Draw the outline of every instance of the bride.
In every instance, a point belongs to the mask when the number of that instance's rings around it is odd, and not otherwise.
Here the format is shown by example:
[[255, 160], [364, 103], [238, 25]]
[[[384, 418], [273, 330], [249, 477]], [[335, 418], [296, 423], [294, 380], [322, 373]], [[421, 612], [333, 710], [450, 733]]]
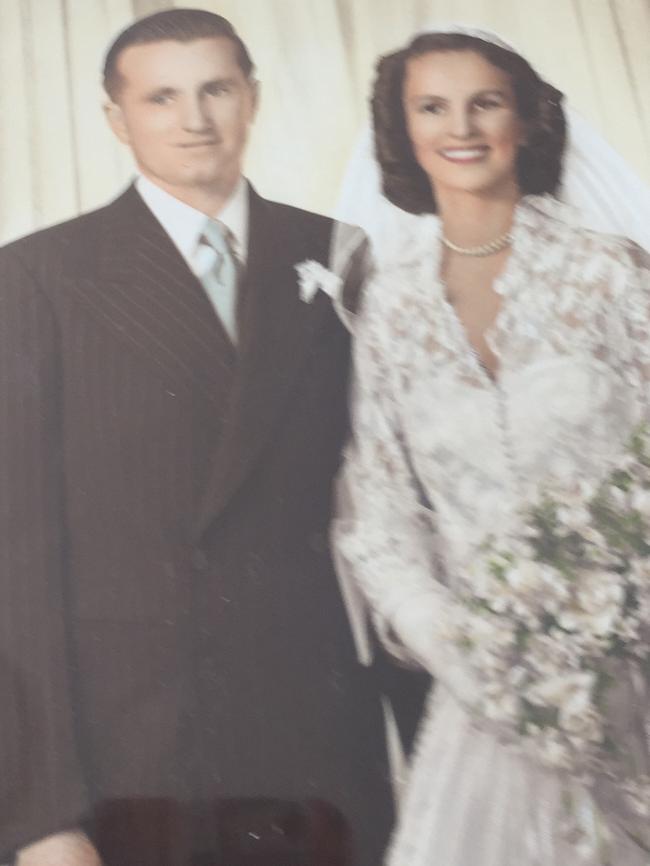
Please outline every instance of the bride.
[[[355, 336], [354, 434], [340, 479], [341, 505], [333, 536], [341, 569], [366, 595], [383, 641], [398, 657], [426, 668], [435, 680], [414, 752], [399, 823], [386, 862], [391, 866], [642, 866], [650, 864], [647, 695], [648, 621], [637, 623], [636, 660], [606, 651], [603, 627], [587, 651], [584, 628], [572, 629], [557, 597], [577, 598], [575, 584], [531, 552], [532, 523], [548, 490], [560, 497], [552, 514], [591, 515], [594, 494], [626, 457], [631, 435], [650, 419], [650, 284], [647, 256], [630, 240], [590, 231], [558, 199], [566, 147], [566, 124], [561, 94], [541, 79], [521, 56], [492, 36], [470, 32], [427, 33], [380, 61], [372, 102], [376, 153], [385, 197], [402, 211], [421, 216], [396, 221], [407, 229], [387, 232], [377, 250], [378, 264], [352, 328]], [[483, 636], [514, 634], [508, 611], [476, 583], [493, 579], [497, 561], [501, 585], [515, 584], [513, 563], [518, 555], [529, 556], [515, 586], [527, 617], [536, 613], [524, 582], [547, 581], [542, 600], [544, 631], [529, 627], [507, 644], [513, 666], [500, 672], [475, 650]], [[616, 596], [625, 571], [611, 549], [600, 552], [598, 576], [604, 578], [602, 597]], [[548, 646], [547, 667], [527, 668], [530, 647]], [[597, 528], [571, 525], [572, 537], [585, 551]], [[573, 558], [573, 578], [593, 580], [594, 568]], [[638, 588], [640, 598], [650, 582], [647, 558]], [[552, 697], [551, 677], [562, 695]], [[560, 637], [566, 654], [556, 659]], [[534, 726], [525, 712], [538, 710]]]

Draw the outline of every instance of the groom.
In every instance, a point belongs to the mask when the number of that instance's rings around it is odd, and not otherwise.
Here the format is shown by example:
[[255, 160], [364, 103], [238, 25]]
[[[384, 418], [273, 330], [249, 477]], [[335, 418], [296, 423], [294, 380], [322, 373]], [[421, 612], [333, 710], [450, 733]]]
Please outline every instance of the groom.
[[[226, 20], [209, 12], [176, 9], [142, 18], [119, 36], [106, 57], [107, 116], [115, 135], [131, 149], [139, 169], [138, 180], [111, 205], [19, 241], [0, 252], [0, 381], [3, 417], [0, 438], [0, 691], [0, 860], [19, 848], [19, 866], [88, 866], [101, 860], [107, 866], [348, 866], [377, 866], [392, 819], [379, 704], [363, 668], [358, 665], [327, 548], [330, 490], [346, 428], [345, 387], [348, 359], [347, 337], [323, 291], [303, 300], [296, 266], [308, 260], [328, 267], [334, 226], [326, 218], [261, 199], [241, 175], [242, 157], [258, 97], [247, 48]], [[359, 251], [343, 272], [346, 290], [354, 294], [360, 278]]]

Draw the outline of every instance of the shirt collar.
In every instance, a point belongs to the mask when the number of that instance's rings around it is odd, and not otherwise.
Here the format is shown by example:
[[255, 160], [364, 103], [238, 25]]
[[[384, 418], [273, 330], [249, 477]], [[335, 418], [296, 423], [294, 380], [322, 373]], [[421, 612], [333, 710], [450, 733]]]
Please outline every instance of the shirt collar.
[[[160, 223], [186, 261], [190, 263], [195, 255], [207, 218], [205, 214], [186, 204], [170, 194], [143, 175], [139, 175], [136, 181], [136, 189], [146, 204]], [[232, 236], [235, 255], [245, 264], [248, 247], [248, 222], [249, 200], [246, 180], [240, 176], [236, 188], [219, 213], [213, 216], [228, 228]]]
[[234, 252], [241, 262], [245, 263], [247, 259], [248, 245], [249, 211], [249, 200], [247, 184], [244, 178], [240, 176], [237, 186], [221, 211], [215, 217], [228, 228], [231, 233]]

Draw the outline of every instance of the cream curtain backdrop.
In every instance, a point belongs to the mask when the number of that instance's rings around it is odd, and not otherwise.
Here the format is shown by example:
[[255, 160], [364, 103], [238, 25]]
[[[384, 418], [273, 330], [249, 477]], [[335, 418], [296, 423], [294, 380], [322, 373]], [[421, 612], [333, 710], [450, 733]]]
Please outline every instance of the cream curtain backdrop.
[[366, 115], [367, 97], [376, 56], [402, 44], [413, 33], [435, 22], [460, 21], [494, 29], [516, 44], [543, 74], [570, 96], [572, 104], [597, 126], [647, 183], [650, 179], [650, 0], [257, 0], [42, 0], [0, 0], [0, 242], [87, 210], [106, 201], [127, 183], [134, 170], [127, 152], [110, 135], [101, 110], [100, 63], [108, 43], [119, 30], [142, 14], [173, 6], [193, 5], [223, 14], [233, 22], [249, 46], [258, 67], [262, 100], [249, 152], [247, 172], [263, 195], [326, 213], [332, 211], [349, 152]]

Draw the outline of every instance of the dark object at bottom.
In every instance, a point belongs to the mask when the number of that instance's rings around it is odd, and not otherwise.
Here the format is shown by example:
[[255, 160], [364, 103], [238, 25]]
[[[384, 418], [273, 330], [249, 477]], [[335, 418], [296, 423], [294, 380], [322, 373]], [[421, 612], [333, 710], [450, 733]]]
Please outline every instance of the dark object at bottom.
[[343, 816], [333, 807], [320, 801], [313, 801], [302, 805], [264, 800], [232, 800], [219, 805], [217, 824], [220, 836], [220, 865], [239, 866], [351, 866], [352, 862], [348, 827]]
[[[301, 803], [263, 798], [224, 799], [213, 807], [203, 806], [192, 808], [161, 799], [124, 800], [107, 802], [100, 807], [94, 824], [95, 840], [103, 860], [109, 866], [119, 866], [127, 855], [129, 863], [138, 861], [137, 851], [124, 852], [122, 835], [113, 832], [115, 827], [124, 828], [124, 815], [128, 813], [132, 821], [138, 824], [137, 833], [129, 833], [130, 837], [150, 842], [145, 857], [150, 862], [154, 847], [158, 849], [161, 862], [166, 862], [172, 853], [173, 862], [185, 862], [189, 866], [355, 866], [350, 830], [344, 816], [332, 805], [316, 800]], [[157, 833], [161, 825], [167, 828], [166, 839], [161, 839]], [[154, 830], [149, 839], [145, 829], [150, 825]]]

